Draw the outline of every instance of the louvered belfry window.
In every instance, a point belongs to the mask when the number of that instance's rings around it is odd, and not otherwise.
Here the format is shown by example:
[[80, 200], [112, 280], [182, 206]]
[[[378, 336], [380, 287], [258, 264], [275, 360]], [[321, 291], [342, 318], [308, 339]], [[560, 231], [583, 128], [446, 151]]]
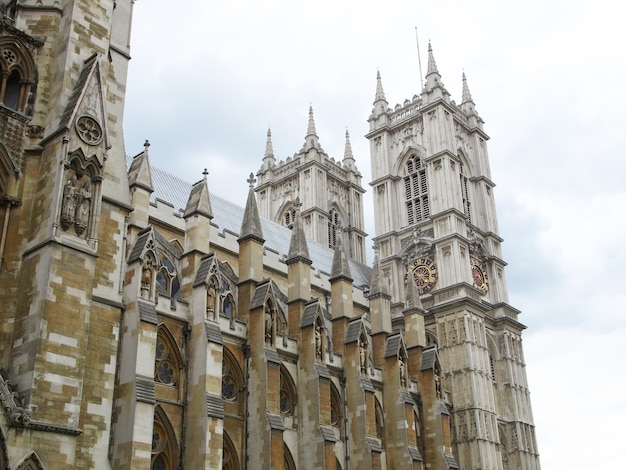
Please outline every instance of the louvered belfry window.
[[406, 166], [406, 172], [407, 176], [404, 178], [406, 206], [408, 223], [410, 225], [426, 219], [430, 216], [430, 210], [428, 194], [428, 185], [425, 166], [422, 161], [418, 156], [414, 155], [408, 159]]
[[460, 174], [461, 194], [464, 212], [466, 216], [469, 223], [473, 222], [472, 221], [471, 214], [471, 203], [469, 199], [468, 178], [465, 174], [463, 165], [461, 162], [460, 167]]

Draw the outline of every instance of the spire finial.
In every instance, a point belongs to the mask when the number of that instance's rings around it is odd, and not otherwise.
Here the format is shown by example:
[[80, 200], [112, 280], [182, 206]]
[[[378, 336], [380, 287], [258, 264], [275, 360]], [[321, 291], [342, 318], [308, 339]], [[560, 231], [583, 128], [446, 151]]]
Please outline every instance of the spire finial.
[[434, 73], [439, 74], [435, 60], [430, 40], [428, 46], [428, 61], [427, 76]]
[[298, 195], [293, 203], [293, 204], [297, 211], [300, 211], [301, 206], [303, 205]]
[[353, 163], [354, 159], [351, 147], [350, 137], [348, 129], [346, 127], [345, 136], [345, 142], [344, 159], [344, 163], [347, 159], [353, 161], [350, 163]]
[[308, 122], [307, 135], [305, 136], [305, 140], [304, 151], [312, 148], [319, 148], [319, 139], [316, 132], [316, 128], [314, 118], [312, 105], [310, 105], [309, 110], [309, 118]]
[[473, 104], [473, 101], [467, 82], [466, 76], [464, 71], [463, 70], [462, 79], [463, 84], [462, 97], [462, 103], [468, 103], [472, 102]]
[[249, 177], [247, 180], [248, 184], [249, 182], [249, 186], [252, 190], [254, 188], [254, 184], [255, 184], [257, 180], [254, 178], [254, 174], [251, 172]]
[[386, 101], [386, 99], [383, 88], [382, 83], [380, 72], [381, 71], [377, 70], [377, 80], [376, 91], [375, 102], [380, 101], [378, 100], [385, 101]]
[[315, 136], [317, 137], [316, 129], [312, 105], [310, 105], [309, 110], [309, 116], [307, 133], [307, 137], [311, 136]]
[[206, 167], [202, 173], [204, 175], [204, 179], [207, 179], [207, 177], [209, 173]]
[[144, 143], [144, 151], [148, 151], [149, 146], [150, 148], [150, 143], [148, 139], [146, 139]]
[[268, 126], [265, 154], [265, 158], [274, 158], [273, 146], [272, 141], [271, 130]]

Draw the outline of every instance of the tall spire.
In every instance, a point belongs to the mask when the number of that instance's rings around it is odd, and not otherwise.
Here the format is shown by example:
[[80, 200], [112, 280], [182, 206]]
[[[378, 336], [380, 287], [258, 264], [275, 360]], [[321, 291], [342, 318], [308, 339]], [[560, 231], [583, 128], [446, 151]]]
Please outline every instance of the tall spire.
[[345, 147], [343, 160], [343, 164], [350, 169], [355, 169], [355, 162], [351, 146], [349, 131], [346, 128], [345, 135]]
[[377, 71], [377, 76], [376, 93], [375, 97], [373, 115], [379, 115], [385, 113], [388, 107], [388, 103], [385, 96], [382, 84], [381, 76], [379, 71]]
[[427, 76], [431, 74], [439, 74], [437, 66], [434, 57], [431, 44], [429, 41], [428, 50], [428, 61]]
[[271, 130], [272, 129], [268, 128], [267, 135], [266, 147], [264, 156], [263, 161], [262, 170], [266, 170], [270, 168], [275, 165], [275, 160], [272, 142], [271, 134]]
[[405, 309], [418, 309], [422, 310], [423, 306], [420, 298], [418, 289], [414, 281], [413, 274], [409, 268], [408, 274], [406, 294], [406, 300]]
[[425, 102], [429, 102], [429, 101], [443, 98], [445, 101], [449, 102], [449, 95], [443, 83], [435, 61], [434, 56], [430, 42], [429, 41], [428, 50], [428, 68], [422, 97], [425, 98]]
[[463, 85], [462, 94], [462, 103], [464, 103], [473, 102], [473, 101], [467, 82], [465, 73], [463, 71], [462, 78]]
[[314, 118], [312, 104], [309, 108], [309, 115], [307, 133], [305, 137], [305, 144], [304, 149], [309, 149], [314, 147], [319, 148], [319, 140], [318, 136], [316, 132], [316, 128]]
[[478, 114], [476, 110], [474, 101], [473, 100], [468, 86], [466, 77], [463, 71], [462, 80], [463, 85], [462, 94], [462, 99], [461, 110], [468, 115], [474, 115], [478, 118]]
[[250, 177], [247, 181], [249, 184], [249, 191], [241, 227], [239, 241], [249, 238], [253, 238], [262, 243], [264, 242], [260, 219], [254, 191], [254, 184], [256, 180], [253, 173], [250, 173]]

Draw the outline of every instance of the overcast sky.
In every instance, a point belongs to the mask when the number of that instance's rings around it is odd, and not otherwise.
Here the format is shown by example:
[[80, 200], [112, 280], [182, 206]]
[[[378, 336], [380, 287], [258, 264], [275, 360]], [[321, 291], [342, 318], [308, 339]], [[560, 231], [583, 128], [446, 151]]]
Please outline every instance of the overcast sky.
[[[621, 2], [503, 1], [278, 1], [136, 0], [125, 121], [126, 151], [134, 156], [142, 150], [144, 140], [149, 138], [151, 163], [195, 183], [207, 167], [210, 189], [244, 206], [248, 173], [258, 171], [264, 151], [267, 128], [271, 127], [276, 158], [283, 160], [303, 147], [309, 105], [313, 106], [320, 144], [335, 160], [343, 157], [345, 128], [350, 131], [354, 154], [365, 184], [370, 182], [369, 149], [365, 135], [374, 97], [376, 73], [379, 69], [390, 107], [421, 91], [415, 30], [417, 26], [424, 74], [429, 39], [446, 89], [460, 102], [463, 70], [490, 139], [489, 149], [507, 273], [511, 304], [523, 312], [525, 357], [543, 469], [624, 468], [622, 423], [626, 420], [626, 365], [626, 250], [624, 242], [626, 208], [626, 31], [626, 4]], [[372, 220], [365, 229], [373, 236]]]

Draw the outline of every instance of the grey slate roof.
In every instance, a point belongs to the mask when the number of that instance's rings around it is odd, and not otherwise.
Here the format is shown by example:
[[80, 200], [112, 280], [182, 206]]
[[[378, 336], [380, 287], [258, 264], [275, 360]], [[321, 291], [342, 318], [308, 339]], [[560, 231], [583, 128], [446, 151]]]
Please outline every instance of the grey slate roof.
[[407, 447], [409, 454], [414, 461], [422, 461], [422, 458], [417, 447], [411, 446], [407, 446]]
[[224, 411], [222, 397], [216, 394], [212, 394], [207, 392], [205, 397], [206, 399], [207, 412], [207, 416], [218, 418], [224, 418]]
[[205, 321], [205, 330], [207, 341], [217, 344], [223, 344], [223, 341], [221, 331], [219, 325], [210, 321]]
[[330, 374], [328, 369], [325, 364], [315, 363], [314, 365], [317, 373], [319, 377], [330, 379]]
[[[185, 208], [192, 188], [190, 183], [157, 167], [153, 166], [151, 168], [154, 191], [151, 195], [151, 202], [155, 203], [157, 199], [171, 205], [175, 213], [180, 215]], [[211, 203], [213, 214], [212, 224], [216, 225], [221, 233], [226, 231], [239, 237], [244, 213], [244, 208], [213, 193], [210, 193]], [[261, 218], [261, 224], [265, 247], [286, 257], [288, 255], [292, 232], [287, 228], [269, 220]], [[330, 274], [331, 270], [334, 251], [311, 240], [307, 241], [309, 254], [315, 270]], [[370, 283], [371, 271], [370, 267], [350, 259], [348, 260], [350, 271], [355, 287], [369, 287]]]
[[437, 351], [435, 347], [424, 350], [422, 354], [421, 367], [421, 371], [432, 369], [434, 368], [436, 363], [437, 357]]
[[380, 440], [374, 437], [368, 436], [366, 438], [370, 448], [370, 450], [375, 452], [382, 453], [383, 449]]
[[402, 338], [399, 333], [394, 335], [387, 338], [384, 356], [386, 358], [390, 357], [397, 356], [400, 350], [402, 343]]
[[305, 306], [304, 311], [302, 315], [300, 327], [306, 327], [312, 325], [314, 322], [315, 316], [317, 312], [320, 305], [319, 299], [314, 299], [316, 300], [311, 301]]
[[145, 246], [151, 235], [152, 230], [148, 227], [140, 232], [136, 242], [131, 251], [128, 258], [128, 262], [129, 264], [139, 259], [140, 259], [142, 253]]
[[361, 332], [361, 326], [362, 322], [360, 318], [359, 318], [350, 322], [348, 325], [345, 338], [345, 344], [348, 344], [358, 340], [359, 336]]
[[271, 362], [275, 363], [280, 364], [281, 362], [280, 358], [276, 350], [269, 348], [264, 348], [265, 356], [268, 362]]
[[337, 438], [336, 438], [333, 430], [332, 427], [325, 425], [320, 425], [320, 430], [323, 437], [326, 442], [337, 442]]
[[137, 401], [153, 404], [156, 404], [155, 385], [154, 380], [150, 378], [144, 377], [136, 376], [136, 397]]
[[282, 418], [280, 415], [268, 412], [266, 414], [271, 429], [281, 430], [285, 430], [285, 428], [283, 424]]
[[459, 467], [453, 455], [449, 454], [444, 454], [444, 458], [448, 469], [454, 470], [453, 469], [457, 470], [460, 468]]
[[145, 302], [138, 300], [137, 302], [140, 320], [154, 325], [158, 325], [158, 320], [155, 305], [151, 303]]

